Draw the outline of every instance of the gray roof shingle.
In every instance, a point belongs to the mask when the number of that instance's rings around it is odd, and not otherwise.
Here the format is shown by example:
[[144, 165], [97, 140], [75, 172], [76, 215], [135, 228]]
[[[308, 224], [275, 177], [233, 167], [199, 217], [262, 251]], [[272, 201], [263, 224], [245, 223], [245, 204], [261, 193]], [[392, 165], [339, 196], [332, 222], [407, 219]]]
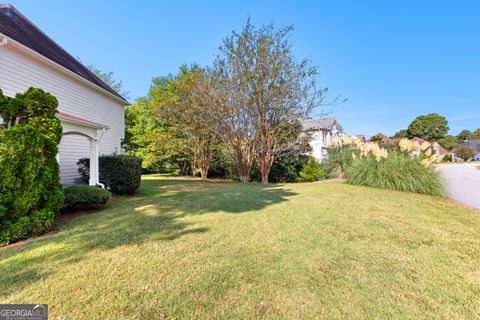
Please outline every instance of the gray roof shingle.
[[311, 118], [302, 120], [302, 124], [304, 129], [307, 130], [331, 130], [334, 126], [335, 124], [339, 125], [336, 119], [334, 118], [314, 119], [309, 119]]

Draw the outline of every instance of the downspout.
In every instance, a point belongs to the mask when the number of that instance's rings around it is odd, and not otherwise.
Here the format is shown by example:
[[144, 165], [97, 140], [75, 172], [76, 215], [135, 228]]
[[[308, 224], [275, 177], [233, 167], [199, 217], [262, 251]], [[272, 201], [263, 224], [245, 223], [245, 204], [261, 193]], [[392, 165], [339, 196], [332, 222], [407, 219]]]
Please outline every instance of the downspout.
[[[106, 189], [104, 184], [100, 183], [99, 178], [99, 160], [97, 160], [97, 165], [98, 167], [96, 171], [96, 185], [100, 186], [102, 189]], [[97, 159], [99, 159], [99, 155], [98, 153], [99, 147], [99, 143], [102, 138], [104, 134], [106, 129], [102, 127], [101, 132], [102, 133], [96, 141], [97, 147]]]

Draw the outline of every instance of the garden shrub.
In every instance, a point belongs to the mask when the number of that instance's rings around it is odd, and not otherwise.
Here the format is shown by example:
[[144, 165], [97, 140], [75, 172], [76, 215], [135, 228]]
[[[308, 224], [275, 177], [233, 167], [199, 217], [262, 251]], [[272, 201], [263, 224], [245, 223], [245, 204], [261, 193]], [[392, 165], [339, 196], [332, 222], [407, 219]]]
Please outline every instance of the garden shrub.
[[[300, 172], [305, 165], [310, 162], [308, 154], [312, 151], [310, 144], [308, 143], [303, 143], [290, 150], [282, 152], [275, 160], [269, 172], [269, 182], [278, 183], [285, 183], [298, 182], [300, 177]], [[260, 182], [261, 180], [261, 175], [257, 163], [254, 163], [252, 168], [250, 180]], [[235, 168], [236, 167], [233, 161], [232, 162]]]
[[57, 105], [56, 98], [40, 89], [30, 87], [24, 94], [17, 94], [15, 98], [5, 98], [0, 89], [0, 114], [6, 124], [4, 129], [0, 131], [0, 244], [4, 244], [48, 231], [56, 218], [63, 201], [63, 193], [59, 180], [59, 169], [56, 157], [62, 132], [60, 121], [55, 116]]
[[341, 139], [337, 139], [335, 140], [331, 140], [332, 145], [328, 151], [328, 158], [325, 163], [324, 167], [326, 174], [329, 178], [345, 178], [347, 168], [349, 167], [353, 160], [352, 153], [354, 149], [350, 144], [350, 141], [345, 141]]
[[457, 148], [456, 155], [457, 157], [465, 161], [466, 161], [474, 157], [475, 153], [475, 151], [469, 147], [465, 146], [464, 146]]
[[[99, 181], [104, 184], [106, 188], [116, 194], [133, 194], [139, 187], [141, 182], [142, 166], [142, 159], [133, 156], [121, 155], [104, 155], [99, 157]], [[83, 158], [78, 161], [78, 170], [84, 182], [88, 182], [90, 169], [89, 168], [89, 164], [90, 162], [88, 158]]]
[[65, 196], [64, 201], [64, 205], [70, 207], [81, 205], [90, 205], [105, 204], [112, 195], [109, 191], [98, 187], [81, 185], [77, 185], [75, 186], [69, 187], [64, 190], [64, 194]]
[[317, 181], [324, 177], [325, 175], [323, 170], [320, 164], [315, 158], [310, 156], [308, 159], [308, 163], [303, 167], [299, 174], [299, 181], [302, 182], [310, 182]]
[[433, 195], [443, 196], [445, 190], [442, 178], [434, 167], [423, 165], [418, 157], [414, 157], [400, 153], [390, 153], [386, 158], [379, 160], [371, 155], [355, 160], [347, 170], [348, 182], [352, 184], [378, 188]]

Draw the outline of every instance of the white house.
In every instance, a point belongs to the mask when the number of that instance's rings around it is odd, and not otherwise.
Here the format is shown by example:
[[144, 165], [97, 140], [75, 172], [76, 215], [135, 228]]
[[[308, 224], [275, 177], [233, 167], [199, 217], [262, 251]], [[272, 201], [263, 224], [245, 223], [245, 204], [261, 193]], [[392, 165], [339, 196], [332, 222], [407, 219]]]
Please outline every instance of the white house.
[[312, 138], [310, 144], [312, 148], [312, 155], [320, 162], [326, 159], [328, 155], [328, 151], [327, 142], [338, 135], [344, 132], [341, 126], [335, 118], [326, 118], [324, 119], [305, 119], [302, 121], [303, 129], [311, 134]]
[[7, 4], [0, 4], [0, 88], [6, 96], [14, 97], [16, 93], [23, 92], [30, 87], [38, 87], [54, 95], [58, 100], [58, 117], [61, 121], [64, 133], [59, 150], [59, 159], [62, 185], [72, 185], [79, 177], [76, 163], [80, 158], [91, 157], [91, 168], [90, 185], [98, 185], [98, 154], [121, 153], [121, 143], [124, 138], [124, 107], [129, 103], [62, 48], [13, 7]]

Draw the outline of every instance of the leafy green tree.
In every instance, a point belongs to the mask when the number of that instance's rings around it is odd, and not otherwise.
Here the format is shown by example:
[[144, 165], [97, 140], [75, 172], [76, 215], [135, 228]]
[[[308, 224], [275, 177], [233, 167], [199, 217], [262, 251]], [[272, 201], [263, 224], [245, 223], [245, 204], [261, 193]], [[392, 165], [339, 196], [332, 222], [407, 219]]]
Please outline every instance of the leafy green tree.
[[178, 74], [155, 78], [147, 97], [138, 99], [136, 103], [128, 108], [126, 112], [126, 124], [127, 128], [126, 141], [124, 145], [128, 152], [144, 159], [144, 166], [151, 168], [156, 166], [160, 163], [173, 163], [179, 167], [182, 175], [198, 170], [201, 175], [202, 179], [206, 179], [213, 160], [214, 150], [219, 142], [218, 123], [211, 115], [210, 109], [214, 105], [206, 103], [204, 99], [198, 98], [204, 93], [198, 89], [209, 83], [208, 74], [196, 65], [190, 67], [182, 66]]
[[456, 136], [448, 135], [442, 138], [437, 141], [442, 147], [449, 151], [450, 151], [459, 145], [459, 142]]
[[439, 115], [435, 113], [430, 114], [418, 116], [408, 127], [408, 134], [410, 138], [417, 137], [424, 139], [428, 141], [436, 141], [444, 137], [449, 130], [448, 123], [445, 117]]
[[179, 168], [182, 175], [187, 174], [191, 165], [191, 152], [187, 137], [173, 124], [168, 122], [159, 115], [159, 109], [165, 106], [165, 101], [160, 100], [171, 96], [173, 76], [169, 76], [154, 78], [148, 97], [138, 98], [137, 102], [126, 109], [126, 138], [124, 144], [127, 154], [134, 155], [143, 159], [143, 165], [147, 170], [156, 171], [166, 163], [170, 163]]
[[[86, 65], [87, 68], [104, 82], [111, 88], [114, 90], [124, 98], [128, 100], [129, 98], [129, 91], [124, 88], [124, 84], [123, 81], [119, 81], [115, 80], [114, 72], [110, 71], [111, 72], [104, 72], [101, 70], [95, 67], [94, 65], [90, 64], [91, 65]], [[83, 63], [80, 58], [76, 59]]]
[[394, 134], [393, 138], [398, 138], [400, 139], [404, 138], [408, 138], [408, 131], [409, 130], [404, 129], [400, 130]]
[[469, 139], [471, 134], [472, 134], [470, 130], [465, 130], [467, 129], [463, 130], [456, 136], [458, 140], [460, 143], [464, 142], [464, 141]]
[[211, 117], [212, 112], [209, 109], [214, 107], [203, 99], [198, 98], [202, 93], [196, 85], [209, 83], [208, 74], [201, 68], [193, 64], [190, 68], [186, 66], [181, 67], [178, 75], [173, 78], [170, 84], [170, 89], [167, 94], [152, 89], [151, 95], [156, 107], [156, 114], [169, 124], [169, 128], [175, 128], [178, 136], [184, 137], [191, 156], [193, 167], [193, 171], [199, 170], [202, 178], [206, 180], [212, 162], [214, 151], [219, 140], [219, 126], [218, 121]]
[[473, 133], [470, 134], [469, 139], [480, 139], [480, 128], [476, 129]]

